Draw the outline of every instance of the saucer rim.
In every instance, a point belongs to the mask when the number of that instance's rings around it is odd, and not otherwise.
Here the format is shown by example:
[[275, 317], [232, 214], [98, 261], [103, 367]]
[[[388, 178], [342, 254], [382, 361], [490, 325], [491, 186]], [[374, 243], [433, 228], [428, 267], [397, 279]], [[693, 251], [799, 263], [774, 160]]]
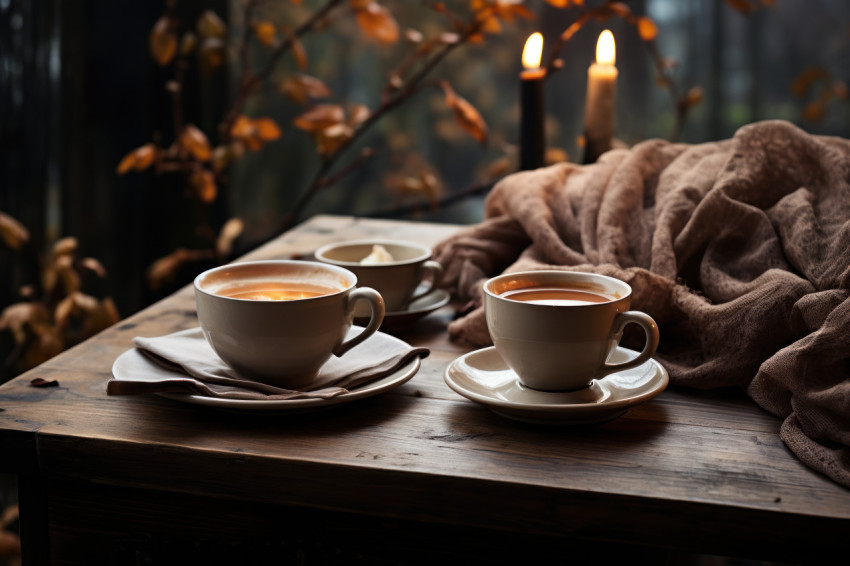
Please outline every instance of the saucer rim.
[[[611, 400], [589, 403], [557, 403], [549, 404], [516, 402], [483, 395], [467, 389], [455, 381], [451, 375], [452, 371], [468, 358], [477, 355], [496, 355], [504, 365], [503, 369], [515, 374], [504, 362], [494, 346], [490, 346], [469, 352], [458, 357], [449, 364], [443, 374], [445, 383], [458, 394], [466, 398], [483, 404], [492, 407], [527, 413], [565, 413], [583, 414], [595, 412], [606, 412], [622, 411], [653, 398], [665, 390], [669, 384], [669, 375], [666, 369], [653, 357], [645, 363], [650, 363], [656, 368], [655, 375], [651, 380], [653, 388], [641, 394], [623, 399]], [[617, 349], [637, 353], [632, 350], [618, 346]], [[602, 378], [594, 381], [602, 384], [606, 378]], [[560, 392], [552, 392], [554, 396]]]

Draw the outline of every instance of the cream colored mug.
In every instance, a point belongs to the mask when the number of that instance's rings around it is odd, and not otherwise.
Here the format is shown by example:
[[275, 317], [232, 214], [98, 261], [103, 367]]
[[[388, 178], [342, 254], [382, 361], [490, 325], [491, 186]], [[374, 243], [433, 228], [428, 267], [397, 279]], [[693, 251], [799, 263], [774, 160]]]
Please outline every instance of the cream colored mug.
[[[383, 298], [388, 312], [401, 312], [412, 302], [432, 292], [438, 285], [443, 272], [442, 266], [436, 261], [431, 259], [432, 252], [429, 247], [415, 242], [396, 240], [356, 240], [325, 245], [316, 250], [315, 256], [318, 261], [346, 268], [357, 276], [359, 285], [376, 289]], [[363, 264], [363, 260], [372, 254], [377, 245], [389, 255], [372, 263]]]
[[[385, 308], [380, 294], [371, 288], [356, 288], [357, 277], [346, 269], [318, 262], [271, 260], [228, 264], [206, 271], [195, 277], [194, 286], [198, 318], [205, 338], [222, 360], [242, 376], [286, 388], [300, 389], [308, 385], [331, 355], [340, 356], [376, 332], [383, 320]], [[344, 340], [352, 324], [355, 303], [366, 302], [372, 311], [369, 323], [361, 333], [352, 338]]]
[[[655, 352], [660, 338], [656, 322], [646, 313], [630, 310], [631, 287], [623, 281], [597, 274], [542, 270], [504, 274], [486, 281], [483, 287], [486, 318], [488, 329], [497, 351], [506, 364], [516, 373], [521, 384], [538, 390], [561, 391], [581, 389], [595, 379], [644, 364]], [[647, 338], [642, 351], [629, 361], [617, 364], [607, 362], [609, 357], [618, 345], [627, 324], [636, 324], [643, 328]]]

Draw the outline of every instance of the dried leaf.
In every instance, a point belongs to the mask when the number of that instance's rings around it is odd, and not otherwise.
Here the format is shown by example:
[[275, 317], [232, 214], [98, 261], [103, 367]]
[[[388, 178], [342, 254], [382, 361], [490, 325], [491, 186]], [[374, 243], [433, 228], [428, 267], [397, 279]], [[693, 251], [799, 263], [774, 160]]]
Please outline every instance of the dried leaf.
[[217, 195], [217, 187], [213, 173], [205, 169], [201, 169], [194, 172], [190, 176], [190, 184], [201, 202], [210, 203], [216, 199]]
[[455, 121], [465, 130], [483, 145], [486, 143], [488, 133], [486, 124], [478, 111], [466, 100], [456, 94], [447, 82], [443, 81], [441, 84], [445, 93], [445, 104], [452, 110]]
[[627, 18], [631, 14], [631, 10], [629, 6], [622, 2], [610, 2], [607, 6], [613, 13], [623, 18]]
[[410, 28], [406, 29], [404, 34], [407, 41], [414, 44], [420, 44], [424, 39], [424, 35], [420, 31]]
[[214, 172], [219, 173], [225, 170], [232, 162], [235, 156], [230, 146], [218, 146], [212, 150], [211, 163]]
[[329, 126], [320, 131], [317, 138], [317, 150], [320, 155], [326, 156], [335, 152], [353, 136], [353, 129], [344, 123], [338, 123]]
[[351, 127], [355, 128], [359, 126], [364, 122], [371, 116], [371, 112], [367, 106], [363, 105], [357, 105], [352, 109], [351, 116], [348, 123]]
[[156, 146], [151, 142], [133, 150], [123, 157], [116, 170], [118, 175], [125, 174], [131, 170], [138, 171], [144, 170], [151, 166], [156, 160], [157, 151]]
[[276, 28], [274, 24], [268, 21], [259, 21], [254, 26], [254, 31], [256, 36], [260, 43], [267, 47], [273, 47], [277, 41], [277, 37]]
[[563, 148], [550, 147], [546, 149], [544, 160], [544, 164], [550, 165], [558, 163], [569, 162], [569, 155]]
[[51, 253], [53, 258], [75, 254], [78, 248], [78, 241], [73, 237], [66, 237], [55, 242], [52, 248]]
[[355, 6], [356, 20], [359, 27], [368, 37], [382, 44], [393, 44], [398, 40], [399, 34], [399, 30], [397, 22], [388, 9], [374, 1], [360, 2], [361, 6]]
[[29, 233], [25, 226], [12, 217], [0, 211], [0, 236], [7, 246], [14, 250], [18, 250], [25, 243], [29, 240]]
[[196, 28], [199, 36], [203, 38], [225, 38], [227, 34], [227, 29], [226, 25], [216, 13], [210, 10], [205, 10], [200, 16], [197, 22]]
[[177, 37], [175, 33], [170, 19], [166, 16], [161, 16], [154, 25], [150, 33], [149, 40], [150, 53], [155, 62], [161, 66], [165, 66], [169, 64], [176, 54], [178, 45]]
[[651, 18], [643, 16], [638, 18], [637, 25], [638, 32], [642, 40], [649, 41], [656, 39], [658, 32], [657, 26]]
[[147, 277], [148, 283], [152, 290], [156, 290], [166, 283], [174, 279], [181, 267], [187, 263], [204, 259], [210, 259], [213, 253], [212, 250], [191, 250], [184, 248], [178, 248], [171, 253], [155, 261], [149, 268], [147, 272]]
[[567, 41], [581, 29], [582, 25], [579, 21], [572, 23], [561, 35], [561, 41]]
[[305, 103], [309, 99], [326, 98], [331, 95], [331, 91], [320, 79], [307, 75], [302, 74], [287, 78], [281, 83], [280, 90], [290, 98], [294, 102], [301, 104]]
[[180, 140], [181, 145], [195, 157], [199, 161], [208, 161], [211, 156], [211, 148], [208, 140], [205, 134], [191, 123], [184, 127]]
[[80, 261], [80, 265], [86, 269], [94, 273], [101, 278], [105, 278], [107, 274], [106, 270], [103, 266], [97, 259], [88, 257], [90, 258], [84, 258]]
[[219, 258], [226, 258], [232, 253], [234, 241], [244, 232], [244, 221], [239, 217], [228, 220], [222, 228], [216, 240], [216, 250]]
[[282, 133], [279, 127], [273, 119], [266, 117], [254, 119], [253, 122], [258, 137], [265, 142], [277, 140], [281, 137]]
[[306, 69], [308, 65], [308, 60], [306, 50], [303, 45], [303, 44], [297, 36], [292, 36], [292, 42], [291, 46], [293, 55], [297, 66], [302, 71]]
[[696, 86], [689, 89], [689, 90], [684, 100], [684, 104], [688, 107], [692, 107], [695, 106], [701, 102], [703, 98], [703, 91], [701, 87]]
[[317, 132], [344, 121], [345, 117], [343, 108], [338, 105], [320, 104], [305, 113], [293, 119], [293, 124], [300, 129], [310, 132]]

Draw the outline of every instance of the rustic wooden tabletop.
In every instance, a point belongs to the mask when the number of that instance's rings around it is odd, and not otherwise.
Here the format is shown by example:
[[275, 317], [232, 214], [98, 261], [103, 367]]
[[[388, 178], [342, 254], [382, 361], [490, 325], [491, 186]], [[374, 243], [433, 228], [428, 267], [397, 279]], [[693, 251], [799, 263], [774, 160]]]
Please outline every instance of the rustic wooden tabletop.
[[[235, 413], [151, 395], [111, 397], [104, 392], [114, 360], [131, 347], [134, 336], [155, 336], [197, 326], [192, 288], [187, 287], [0, 388], [0, 471], [18, 475], [25, 563], [113, 562], [140, 557], [196, 557], [205, 549], [222, 559], [231, 551], [244, 558], [255, 552], [354, 552], [358, 557], [385, 551], [399, 563], [420, 563], [442, 552], [494, 559], [548, 552], [588, 553], [597, 557], [620, 550], [633, 560], [645, 551], [704, 553], [796, 562], [850, 551], [850, 492], [800, 464], [779, 440], [779, 422], [736, 391], [696, 392], [671, 388], [613, 421], [587, 426], [554, 426], [517, 422], [455, 393], [443, 380], [446, 367], [469, 349], [449, 341], [445, 328], [458, 306], [450, 303], [395, 334], [432, 350], [413, 379], [388, 393], [306, 414]], [[387, 236], [434, 244], [457, 230], [458, 226], [317, 216], [243, 258], [285, 258], [308, 255], [320, 245], [339, 240]], [[34, 378], [59, 381], [55, 388], [31, 387]]]

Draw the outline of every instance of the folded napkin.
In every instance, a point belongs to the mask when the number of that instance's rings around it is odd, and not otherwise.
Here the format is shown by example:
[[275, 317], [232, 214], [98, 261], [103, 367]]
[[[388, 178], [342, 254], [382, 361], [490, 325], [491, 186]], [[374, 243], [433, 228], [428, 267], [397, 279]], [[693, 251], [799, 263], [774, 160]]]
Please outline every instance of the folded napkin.
[[[427, 357], [430, 352], [425, 348], [411, 346], [386, 334], [376, 333], [341, 357], [332, 356], [324, 365], [308, 390], [292, 390], [264, 384], [241, 377], [221, 360], [205, 339], [199, 327], [154, 338], [137, 337], [133, 340], [137, 350], [152, 362], [169, 371], [170, 375], [152, 375], [150, 379], [113, 378], [107, 384], [107, 394], [120, 395], [159, 392], [182, 392], [212, 397], [254, 400], [277, 400], [331, 398], [346, 392], [350, 389], [391, 374], [407, 364], [415, 357]], [[348, 338], [361, 332], [361, 327], [352, 326]]]
[[[481, 296], [481, 281], [507, 271], [559, 269], [600, 273], [622, 279], [633, 287], [632, 308], [647, 312], [659, 323], [661, 339], [656, 356], [669, 372], [671, 384], [703, 389], [738, 386], [763, 408], [783, 420], [780, 437], [804, 463], [850, 488], [850, 140], [809, 134], [787, 122], [769, 121], [744, 126], [731, 139], [692, 145], [649, 140], [628, 149], [609, 150], [593, 165], [561, 164], [508, 176], [495, 186], [485, 202], [485, 219], [435, 246], [434, 256], [445, 268], [442, 284], [470, 303], [463, 316], [448, 325], [451, 337], [480, 347], [490, 343]], [[632, 348], [643, 343], [642, 334], [627, 329], [623, 344]]]

